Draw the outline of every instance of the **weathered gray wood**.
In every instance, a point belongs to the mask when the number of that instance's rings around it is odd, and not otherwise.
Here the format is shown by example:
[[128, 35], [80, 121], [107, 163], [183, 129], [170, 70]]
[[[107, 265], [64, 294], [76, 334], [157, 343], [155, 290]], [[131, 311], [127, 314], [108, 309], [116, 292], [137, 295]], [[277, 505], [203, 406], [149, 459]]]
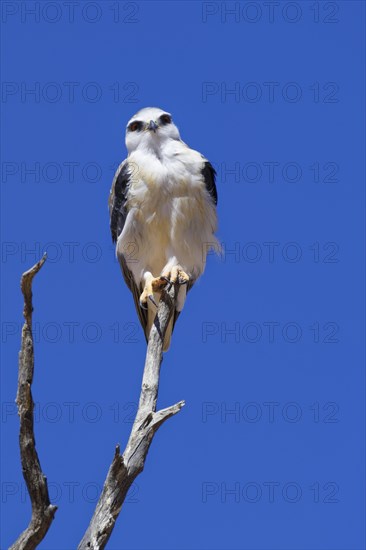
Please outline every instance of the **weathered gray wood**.
[[12, 546], [10, 550], [33, 550], [44, 538], [53, 520], [57, 507], [50, 503], [46, 477], [42, 472], [35, 444], [33, 411], [34, 405], [31, 390], [34, 371], [34, 352], [32, 330], [32, 281], [45, 262], [46, 255], [35, 265], [21, 276], [21, 288], [24, 298], [24, 309], [23, 313], [25, 320], [22, 330], [21, 345], [19, 356], [18, 387], [16, 400], [20, 419], [20, 433], [19, 438], [21, 461], [23, 474], [31, 500], [32, 514], [29, 525]]
[[[135, 479], [142, 470], [154, 435], [163, 422], [178, 412], [184, 405], [184, 400], [164, 409], [156, 411], [164, 336], [175, 305], [178, 288], [173, 285], [169, 290], [163, 291], [154, 325], [151, 330], [147, 350], [138, 410], [124, 453], [120, 455], [120, 446], [116, 447], [115, 453], [104, 484], [103, 490], [88, 528], [77, 550], [100, 550], [104, 548], [109, 539], [129, 489]], [[32, 281], [47, 259], [45, 255], [40, 261], [22, 276], [21, 287], [24, 298], [24, 313], [25, 322], [22, 330], [21, 349], [19, 355], [18, 389], [16, 401], [20, 418], [20, 450], [23, 475], [26, 482], [32, 505], [32, 515], [29, 525], [9, 550], [34, 550], [45, 536], [53, 520], [57, 507], [50, 503], [46, 477], [43, 475], [35, 445], [33, 412], [34, 406], [31, 390], [34, 371], [34, 351], [32, 331]]]
[[163, 291], [156, 318], [149, 337], [138, 410], [125, 451], [121, 456], [119, 446], [116, 447], [114, 457], [106, 478], [102, 492], [90, 523], [79, 545], [77, 550], [102, 550], [108, 541], [129, 489], [136, 477], [142, 472], [149, 448], [155, 433], [165, 420], [177, 413], [184, 405], [184, 400], [160, 411], [156, 411], [163, 343], [166, 330], [175, 305], [176, 295], [178, 288], [173, 285], [169, 291]]

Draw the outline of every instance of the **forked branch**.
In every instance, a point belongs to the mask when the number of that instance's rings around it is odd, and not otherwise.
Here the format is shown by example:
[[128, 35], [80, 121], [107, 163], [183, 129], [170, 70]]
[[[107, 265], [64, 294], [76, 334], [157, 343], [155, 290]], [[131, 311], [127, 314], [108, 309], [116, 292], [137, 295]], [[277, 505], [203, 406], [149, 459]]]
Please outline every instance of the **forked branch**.
[[178, 287], [173, 285], [169, 291], [163, 291], [154, 324], [150, 333], [147, 350], [140, 397], [138, 409], [128, 442], [122, 456], [120, 452], [120, 446], [116, 447], [114, 457], [106, 478], [101, 495], [90, 523], [86, 532], [77, 550], [102, 550], [108, 541], [129, 489], [137, 476], [142, 472], [151, 442], [158, 428], [169, 418], [178, 412], [185, 405], [183, 400], [167, 408], [156, 412], [156, 405], [158, 394], [160, 370], [162, 359], [162, 351], [165, 333], [171, 316], [174, 309]]
[[[154, 324], [151, 330], [148, 343], [139, 404], [136, 416], [127, 445], [122, 455], [118, 444], [101, 493], [92, 518], [85, 534], [77, 550], [101, 550], [106, 546], [130, 487], [137, 476], [142, 472], [152, 439], [160, 426], [169, 418], [177, 413], [185, 405], [183, 400], [167, 408], [156, 411], [161, 363], [162, 363], [164, 337], [175, 306], [178, 289], [177, 285], [173, 285], [169, 290], [163, 291]], [[32, 516], [28, 526], [9, 550], [34, 550], [45, 536], [53, 520], [57, 507], [50, 503], [46, 477], [42, 472], [35, 445], [33, 412], [34, 406], [31, 390], [34, 371], [34, 352], [32, 330], [32, 281], [47, 259], [45, 255], [40, 261], [22, 276], [21, 287], [24, 298], [24, 313], [25, 322], [22, 330], [21, 349], [19, 356], [19, 366], [17, 402], [20, 419], [20, 450], [23, 475], [26, 482], [32, 505]]]

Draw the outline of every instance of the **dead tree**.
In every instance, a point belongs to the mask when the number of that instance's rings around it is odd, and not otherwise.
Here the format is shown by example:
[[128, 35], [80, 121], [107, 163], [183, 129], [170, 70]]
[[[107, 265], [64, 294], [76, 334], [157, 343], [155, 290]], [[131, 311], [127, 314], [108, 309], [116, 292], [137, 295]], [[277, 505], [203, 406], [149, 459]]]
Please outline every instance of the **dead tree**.
[[[104, 548], [109, 539], [130, 487], [137, 476], [142, 472], [151, 442], [158, 428], [169, 418], [178, 412], [184, 405], [184, 400], [162, 410], [156, 410], [159, 385], [160, 369], [162, 361], [164, 337], [170, 318], [173, 313], [178, 289], [177, 285], [172, 285], [170, 289], [163, 290], [154, 324], [149, 337], [138, 409], [128, 442], [123, 453], [117, 445], [100, 497], [89, 525], [79, 545], [77, 550], [100, 550]], [[25, 301], [24, 310], [25, 323], [23, 327], [21, 349], [19, 361], [19, 376], [17, 401], [20, 418], [20, 450], [23, 473], [32, 502], [32, 518], [28, 527], [13, 545], [10, 550], [33, 550], [43, 539], [51, 524], [57, 507], [50, 504], [46, 479], [41, 470], [35, 444], [33, 425], [33, 402], [31, 392], [34, 364], [32, 329], [32, 279], [44, 263], [44, 258], [22, 276], [21, 286]]]
[[20, 421], [20, 432], [19, 436], [20, 452], [23, 476], [30, 496], [32, 508], [32, 515], [29, 525], [12, 546], [10, 550], [32, 550], [43, 540], [53, 520], [57, 507], [50, 503], [47, 480], [42, 471], [35, 445], [34, 428], [34, 418], [33, 414], [34, 406], [31, 390], [34, 372], [34, 348], [32, 330], [32, 281], [45, 262], [46, 256], [45, 256], [28, 271], [24, 273], [21, 279], [21, 288], [24, 298], [24, 308], [23, 313], [25, 321], [22, 329], [21, 348], [19, 356], [18, 386], [16, 399]]
[[103, 489], [87, 531], [79, 545], [77, 550], [97, 550], [105, 548], [129, 489], [138, 474], [142, 472], [147, 454], [152, 440], [156, 432], [163, 422], [178, 412], [184, 405], [184, 400], [163, 410], [156, 411], [156, 405], [158, 394], [160, 369], [162, 360], [162, 351], [165, 333], [175, 305], [177, 287], [173, 285], [169, 291], [163, 292], [159, 305], [157, 314], [149, 336], [139, 404], [136, 416], [127, 445], [121, 456], [119, 446], [116, 447], [114, 457], [104, 484]]

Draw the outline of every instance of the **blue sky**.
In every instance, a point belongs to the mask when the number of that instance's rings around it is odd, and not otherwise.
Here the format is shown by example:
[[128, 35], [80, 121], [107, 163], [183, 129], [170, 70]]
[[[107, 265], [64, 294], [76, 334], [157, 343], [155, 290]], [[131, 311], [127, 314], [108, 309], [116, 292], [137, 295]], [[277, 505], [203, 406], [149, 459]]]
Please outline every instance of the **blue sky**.
[[60, 508], [41, 549], [68, 550], [76, 547], [89, 521], [117, 443], [126, 444], [138, 398], [146, 346], [131, 297], [122, 280], [110, 238], [107, 199], [115, 166], [125, 157], [124, 126], [132, 114], [144, 106], [159, 106], [172, 113], [184, 141], [210, 159], [217, 169], [219, 233], [225, 253], [222, 259], [209, 256], [206, 272], [190, 294], [162, 367], [159, 406], [163, 407], [185, 398], [187, 407], [164, 425], [153, 441], [143, 474], [137, 479], [118, 520], [108, 547], [115, 550], [360, 550], [364, 548], [364, 290], [363, 238], [364, 218], [364, 3], [360, 2], [229, 2], [80, 2], [70, 5], [60, 2], [2, 2], [2, 372], [2, 509], [1, 548], [8, 547], [29, 522], [30, 507], [21, 473], [18, 446], [18, 419], [14, 405], [22, 308], [19, 278], [47, 249], [50, 258], [34, 283], [36, 369], [33, 391], [36, 407], [36, 441], [42, 467], [49, 480], [51, 498]]

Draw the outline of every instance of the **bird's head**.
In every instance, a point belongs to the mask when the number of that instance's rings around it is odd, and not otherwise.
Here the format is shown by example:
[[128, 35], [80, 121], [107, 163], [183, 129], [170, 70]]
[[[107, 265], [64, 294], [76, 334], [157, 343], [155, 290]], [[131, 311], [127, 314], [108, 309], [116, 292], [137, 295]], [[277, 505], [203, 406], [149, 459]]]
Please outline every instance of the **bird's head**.
[[157, 151], [169, 140], [180, 140], [179, 130], [172, 121], [172, 116], [162, 109], [153, 107], [148, 107], [137, 112], [129, 121], [126, 128], [126, 146], [129, 154], [138, 149]]

